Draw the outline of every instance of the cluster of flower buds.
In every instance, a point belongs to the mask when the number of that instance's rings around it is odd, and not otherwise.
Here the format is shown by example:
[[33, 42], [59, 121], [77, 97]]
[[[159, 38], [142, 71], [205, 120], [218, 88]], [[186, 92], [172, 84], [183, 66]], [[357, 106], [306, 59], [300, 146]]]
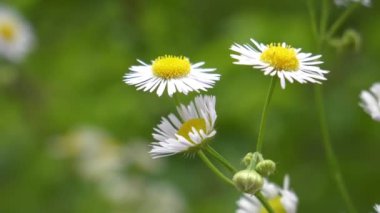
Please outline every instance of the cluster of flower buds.
[[236, 173], [233, 177], [233, 181], [237, 189], [245, 193], [254, 194], [260, 190], [261, 190], [264, 184], [264, 177], [269, 176], [275, 172], [276, 165], [273, 161], [268, 159], [264, 159], [261, 153], [257, 152], [253, 153], [247, 153], [245, 157], [244, 157], [242, 161], [247, 168]]

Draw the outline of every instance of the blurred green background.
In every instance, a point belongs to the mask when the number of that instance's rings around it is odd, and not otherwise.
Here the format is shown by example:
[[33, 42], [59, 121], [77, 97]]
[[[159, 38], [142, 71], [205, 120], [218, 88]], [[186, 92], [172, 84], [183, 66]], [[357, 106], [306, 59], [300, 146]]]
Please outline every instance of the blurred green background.
[[[307, 52], [315, 52], [315, 42], [312, 35], [306, 2], [301, 0], [235, 1], [198, 0], [189, 1], [167, 0], [114, 0], [110, 1], [92, 0], [4, 0], [6, 4], [18, 10], [33, 26], [37, 40], [37, 46], [22, 64], [3, 66], [0, 70], [11, 69], [15, 76], [11, 82], [3, 83], [0, 90], [0, 212], [114, 212], [113, 206], [105, 201], [93, 184], [82, 179], [74, 170], [75, 162], [64, 160], [58, 160], [51, 155], [49, 148], [54, 138], [67, 134], [81, 126], [94, 126], [102, 129], [122, 144], [126, 144], [137, 138], [142, 139], [147, 147], [151, 139], [152, 128], [159, 122], [160, 118], [174, 111], [173, 102], [166, 94], [162, 97], [138, 91], [122, 82], [122, 77], [131, 65], [135, 65], [137, 58], [148, 62], [158, 56], [166, 54], [185, 55], [193, 62], [206, 61], [205, 67], [216, 67], [223, 77], [209, 93], [217, 96], [217, 135], [212, 145], [236, 165], [248, 151], [253, 151], [257, 134], [260, 115], [269, 82], [269, 78], [247, 66], [232, 65], [229, 48], [234, 42], [248, 43], [250, 37], [262, 42], [286, 42]], [[380, 81], [380, 6], [376, 0], [371, 8], [360, 7], [343, 27], [356, 29], [361, 34], [362, 42], [360, 51], [338, 51], [331, 47], [325, 48], [323, 69], [332, 70], [323, 86], [332, 139], [347, 185], [359, 212], [370, 212], [374, 203], [380, 203], [380, 154], [380, 124], [372, 120], [358, 105], [360, 91], [368, 88], [376, 81]], [[345, 206], [328, 171], [321, 139], [313, 94], [312, 85], [287, 84], [286, 91], [276, 87], [268, 119], [263, 155], [277, 162], [278, 170], [271, 180], [281, 185], [285, 174], [290, 174], [292, 187], [299, 197], [299, 212], [345, 212]], [[181, 194], [186, 203], [185, 212], [235, 212], [239, 192], [224, 185], [196, 158], [173, 156], [165, 160], [166, 165], [159, 173], [140, 175], [148, 181], [164, 181], [174, 186]], [[331, 5], [332, 19], [345, 10]], [[191, 99], [195, 94], [180, 98], [185, 102]], [[120, 212], [135, 212], [127, 207]]]

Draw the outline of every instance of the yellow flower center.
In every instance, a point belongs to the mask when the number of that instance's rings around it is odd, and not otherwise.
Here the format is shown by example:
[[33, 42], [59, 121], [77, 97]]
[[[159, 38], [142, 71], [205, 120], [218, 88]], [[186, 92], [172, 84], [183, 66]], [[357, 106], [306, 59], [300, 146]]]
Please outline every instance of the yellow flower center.
[[191, 65], [189, 60], [185, 57], [181, 56], [164, 55], [166, 56], [161, 56], [155, 59], [152, 65], [153, 73], [157, 76], [161, 78], [168, 79], [180, 78], [185, 76], [189, 74], [191, 69]]
[[[273, 208], [274, 212], [279, 213], [287, 213], [281, 202], [281, 197], [279, 196], [276, 197], [270, 200], [269, 201], [270, 206]], [[262, 206], [260, 213], [268, 213], [266, 209], [263, 207]]]
[[290, 47], [290, 46], [283, 47], [280, 43], [276, 44], [272, 44], [268, 45], [268, 49], [262, 52], [260, 58], [262, 61], [267, 63], [271, 65], [275, 70], [294, 71], [298, 70], [299, 66], [299, 62], [295, 49]]
[[191, 142], [193, 142], [192, 141], [189, 136], [189, 134], [192, 130], [192, 128], [194, 128], [199, 131], [200, 130], [204, 130], [202, 131], [206, 132], [206, 123], [204, 119], [200, 118], [194, 118], [196, 119], [191, 119], [182, 124], [182, 125], [179, 129], [177, 133], [177, 134], [182, 136]]
[[0, 24], [0, 37], [1, 37], [6, 41], [11, 41], [15, 38], [16, 32], [15, 26], [10, 23], [2, 23], [4, 24]]

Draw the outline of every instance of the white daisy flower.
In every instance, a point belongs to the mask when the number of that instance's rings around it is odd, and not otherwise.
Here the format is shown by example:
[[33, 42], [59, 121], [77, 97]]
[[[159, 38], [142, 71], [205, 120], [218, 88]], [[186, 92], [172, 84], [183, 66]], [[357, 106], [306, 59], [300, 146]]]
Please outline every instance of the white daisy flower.
[[133, 66], [129, 68], [131, 72], [124, 75], [124, 82], [130, 85], [135, 85], [137, 89], [152, 92], [156, 90], [157, 95], [161, 97], [166, 87], [170, 97], [176, 92], [187, 94], [192, 91], [196, 91], [199, 92], [199, 90], [207, 91], [207, 89], [212, 88], [215, 82], [220, 78], [220, 74], [210, 73], [216, 70], [215, 68], [200, 68], [205, 62], [200, 62], [193, 64], [191, 64], [188, 58], [180, 56], [165, 55], [157, 58], [151, 64], [147, 64], [142, 61], [138, 60], [141, 65]]
[[360, 95], [361, 101], [359, 104], [375, 121], [380, 121], [380, 82], [373, 84], [369, 91], [362, 91]]
[[15, 11], [5, 6], [0, 5], [0, 55], [5, 58], [13, 62], [18, 62], [24, 58], [26, 54], [30, 51], [33, 45], [34, 37], [30, 25]]
[[375, 204], [374, 209], [376, 212], [376, 213], [380, 213], [380, 205], [379, 204]]
[[351, 3], [360, 3], [364, 6], [369, 7], [371, 6], [371, 0], [334, 0], [335, 4], [338, 6], [346, 6]]
[[318, 55], [312, 56], [312, 53], [302, 53], [300, 48], [296, 49], [291, 47], [285, 43], [272, 44], [266, 45], [259, 43], [252, 39], [251, 40], [255, 46], [255, 48], [248, 44], [243, 45], [237, 44], [232, 45], [230, 49], [240, 54], [239, 55], [231, 54], [231, 57], [237, 60], [234, 64], [245, 65], [250, 65], [263, 71], [265, 75], [278, 76], [281, 81], [281, 87], [285, 90], [285, 81], [287, 80], [292, 83], [294, 80], [300, 83], [305, 83], [309, 82], [314, 83], [321, 83], [320, 80], [325, 80], [327, 79], [323, 76], [330, 71], [320, 69], [317, 65], [321, 64], [324, 62], [316, 60], [322, 56]]
[[152, 148], [150, 152], [153, 158], [165, 157], [179, 153], [191, 153], [197, 151], [207, 144], [207, 141], [216, 134], [216, 130], [214, 130], [214, 126], [217, 116], [215, 109], [216, 98], [213, 96], [198, 96], [187, 106], [181, 104], [177, 109], [180, 119], [177, 118], [174, 114], [170, 114], [167, 119], [163, 117], [161, 123], [154, 130], [153, 136], [156, 141], [152, 143]]
[[[284, 184], [283, 188], [281, 188], [275, 184], [265, 181], [262, 191], [263, 195], [266, 197], [274, 211], [274, 212], [279, 213], [297, 213], [298, 198], [294, 192], [289, 189], [289, 177], [285, 176], [284, 180]], [[262, 213], [267, 212], [258, 199], [252, 195], [245, 194], [237, 201], [238, 207], [236, 213]]]

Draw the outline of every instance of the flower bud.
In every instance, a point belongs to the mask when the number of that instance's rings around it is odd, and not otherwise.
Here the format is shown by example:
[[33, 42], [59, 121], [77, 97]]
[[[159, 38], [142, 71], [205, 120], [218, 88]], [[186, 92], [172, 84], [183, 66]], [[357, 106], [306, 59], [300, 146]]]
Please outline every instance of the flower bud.
[[253, 163], [256, 164], [258, 162], [262, 161], [263, 159], [263, 158], [262, 154], [258, 152], [255, 152], [253, 153], [250, 152], [246, 154], [242, 161], [243, 162], [246, 167], [247, 165], [247, 167]]
[[233, 181], [237, 189], [245, 193], [254, 194], [262, 188], [264, 183], [264, 180], [260, 174], [259, 174], [254, 170], [242, 170], [238, 172], [233, 176]]
[[253, 153], [250, 152], [246, 154], [242, 161], [246, 167], [247, 166], [250, 165], [252, 160], [253, 160]]
[[268, 176], [274, 173], [276, 168], [276, 163], [271, 160], [264, 160], [260, 162], [256, 165], [256, 168], [255, 168], [258, 173], [264, 176]]
[[329, 40], [329, 44], [335, 47], [339, 51], [343, 51], [347, 49], [352, 49], [357, 52], [361, 49], [362, 39], [360, 34], [356, 31], [352, 29], [347, 29], [340, 38], [334, 38]]

